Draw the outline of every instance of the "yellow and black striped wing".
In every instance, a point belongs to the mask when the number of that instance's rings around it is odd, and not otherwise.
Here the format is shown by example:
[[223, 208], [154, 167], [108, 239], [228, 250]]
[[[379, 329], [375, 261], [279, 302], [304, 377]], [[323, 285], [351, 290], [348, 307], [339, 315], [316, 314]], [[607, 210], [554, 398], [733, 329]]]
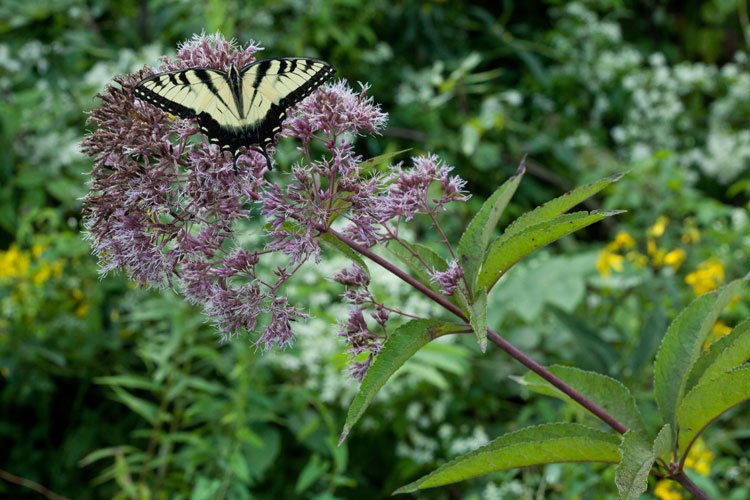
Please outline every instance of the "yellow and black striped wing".
[[312, 58], [276, 58], [259, 61], [244, 67], [240, 71], [242, 78], [242, 114], [248, 135], [252, 138], [253, 144], [258, 144], [263, 150], [274, 141], [275, 135], [281, 131], [281, 125], [286, 115], [287, 110], [302, 100], [335, 74], [335, 69], [325, 61]]
[[152, 104], [170, 113], [186, 119], [196, 118], [202, 131], [208, 138], [210, 142], [218, 144], [222, 149], [234, 151], [239, 147], [243, 130], [245, 125], [228, 81], [227, 72], [206, 68], [191, 68], [189, 69], [162, 73], [154, 75], [143, 80], [134, 88], [133, 93], [136, 97]]

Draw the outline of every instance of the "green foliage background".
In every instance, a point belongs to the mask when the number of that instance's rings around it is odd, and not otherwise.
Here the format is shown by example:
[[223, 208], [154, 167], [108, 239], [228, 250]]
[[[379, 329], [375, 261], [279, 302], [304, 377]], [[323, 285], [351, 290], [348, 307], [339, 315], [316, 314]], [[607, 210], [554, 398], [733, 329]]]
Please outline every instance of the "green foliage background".
[[[384, 137], [360, 139], [358, 147], [366, 157], [406, 148], [439, 153], [467, 180], [475, 198], [444, 222], [455, 239], [486, 196], [514, 172], [522, 155], [529, 153], [529, 171], [505, 217], [513, 216], [572, 187], [626, 169], [632, 172], [592, 203], [630, 212], [560, 242], [515, 268], [491, 297], [487, 323], [540, 362], [572, 364], [622, 379], [637, 395], [648, 389], [654, 352], [670, 320], [695, 294], [696, 279], [712, 280], [706, 262], [723, 271], [716, 284], [746, 274], [750, 255], [748, 211], [750, 148], [750, 28], [746, 2], [727, 0], [675, 2], [600, 0], [573, 2], [310, 1], [109, 2], [98, 0], [0, 1], [0, 451], [0, 469], [41, 484], [68, 498], [381, 498], [444, 461], [524, 425], [560, 419], [587, 421], [583, 412], [529, 395], [507, 377], [524, 371], [495, 349], [482, 356], [471, 337], [428, 345], [391, 380], [344, 445], [335, 445], [356, 386], [342, 373], [346, 358], [334, 324], [346, 314], [338, 286], [326, 279], [344, 263], [334, 257], [300, 275], [288, 294], [311, 313], [291, 351], [261, 355], [251, 345], [254, 335], [223, 345], [200, 313], [169, 293], [138, 290], [122, 276], [97, 277], [97, 266], [81, 236], [81, 203], [90, 162], [77, 149], [86, 131], [85, 112], [97, 105], [94, 95], [117, 73], [132, 71], [175, 51], [176, 44], [202, 31], [261, 42], [267, 56], [306, 55], [328, 59], [349, 82], [370, 82], [372, 94], [392, 116]], [[616, 498], [612, 467], [557, 465], [506, 472], [420, 494], [420, 498]], [[750, 417], [739, 407], [705, 438], [715, 458], [700, 487], [719, 498], [750, 499]], [[377, 296], [417, 315], [439, 314], [434, 307], [386, 276], [373, 285]], [[599, 252], [623, 230], [635, 246], [609, 245], [608, 255], [621, 255], [622, 269], [606, 267]], [[0, 481], [0, 497], [39, 498], [37, 494], [10, 481]], [[283, 173], [295, 158], [294, 145], [282, 142], [277, 158]], [[741, 300], [721, 319], [730, 326], [750, 314]], [[414, 238], [436, 244], [428, 225], [414, 226]], [[680, 248], [685, 260], [670, 264], [669, 255]]]

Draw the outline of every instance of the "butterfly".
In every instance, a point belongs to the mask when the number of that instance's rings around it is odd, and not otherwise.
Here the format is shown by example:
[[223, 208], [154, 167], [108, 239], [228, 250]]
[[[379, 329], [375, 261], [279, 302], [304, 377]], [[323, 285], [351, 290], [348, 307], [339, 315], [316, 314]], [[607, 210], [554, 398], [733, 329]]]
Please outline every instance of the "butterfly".
[[236, 161], [242, 147], [255, 147], [265, 157], [270, 171], [272, 167], [266, 148], [273, 144], [288, 110], [310, 94], [335, 74], [335, 69], [327, 62], [312, 58], [274, 58], [254, 62], [239, 69], [233, 62], [227, 71], [210, 68], [192, 68], [155, 74], [140, 81], [132, 91], [135, 97], [185, 119], [196, 119], [201, 131], [211, 143], [219, 145], [222, 151], [229, 151], [232, 155], [234, 169], [237, 174]]

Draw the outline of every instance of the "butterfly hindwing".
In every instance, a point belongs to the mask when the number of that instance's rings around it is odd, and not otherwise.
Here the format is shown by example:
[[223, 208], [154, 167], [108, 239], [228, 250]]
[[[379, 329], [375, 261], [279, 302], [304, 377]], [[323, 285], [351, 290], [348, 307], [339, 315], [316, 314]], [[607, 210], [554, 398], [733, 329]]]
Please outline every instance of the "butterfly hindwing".
[[278, 58], [258, 61], [241, 69], [243, 94], [242, 99], [244, 116], [249, 130], [254, 134], [258, 144], [263, 147], [273, 143], [275, 135], [281, 131], [281, 125], [286, 116], [287, 110], [309, 95], [335, 73], [335, 69], [325, 61], [311, 58]]

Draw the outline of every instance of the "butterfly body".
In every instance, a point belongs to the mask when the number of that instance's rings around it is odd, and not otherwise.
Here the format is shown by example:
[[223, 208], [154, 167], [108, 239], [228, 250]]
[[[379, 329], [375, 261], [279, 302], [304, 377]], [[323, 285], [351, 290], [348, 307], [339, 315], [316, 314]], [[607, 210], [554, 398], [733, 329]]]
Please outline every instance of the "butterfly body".
[[232, 154], [234, 169], [241, 147], [255, 147], [264, 155], [271, 170], [271, 163], [267, 153], [267, 147], [273, 144], [288, 110], [314, 91], [335, 73], [335, 69], [324, 61], [311, 58], [278, 58], [258, 61], [238, 69], [233, 62], [226, 71], [209, 68], [193, 68], [156, 74], [146, 78], [137, 84], [133, 91], [134, 96], [177, 116], [187, 119], [196, 119], [202, 133], [213, 143]]

